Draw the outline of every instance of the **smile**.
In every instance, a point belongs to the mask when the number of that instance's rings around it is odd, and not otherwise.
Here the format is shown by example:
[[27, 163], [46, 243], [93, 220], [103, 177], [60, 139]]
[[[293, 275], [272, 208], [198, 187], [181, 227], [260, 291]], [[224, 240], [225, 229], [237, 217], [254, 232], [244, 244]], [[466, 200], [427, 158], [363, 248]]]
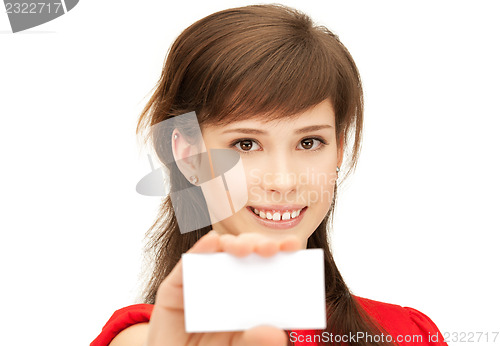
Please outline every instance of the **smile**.
[[254, 219], [261, 225], [271, 228], [280, 229], [286, 229], [294, 227], [298, 225], [303, 218], [306, 211], [307, 207], [300, 208], [293, 210], [287, 210], [282, 212], [275, 210], [259, 210], [258, 208], [250, 207], [245, 208], [252, 214]]

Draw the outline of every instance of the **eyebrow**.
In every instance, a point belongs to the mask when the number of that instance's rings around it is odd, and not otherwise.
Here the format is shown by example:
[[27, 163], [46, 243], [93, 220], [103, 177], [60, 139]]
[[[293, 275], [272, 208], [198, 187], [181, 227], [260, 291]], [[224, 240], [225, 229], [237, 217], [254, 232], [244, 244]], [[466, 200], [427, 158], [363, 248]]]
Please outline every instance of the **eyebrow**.
[[[269, 134], [265, 131], [259, 129], [245, 128], [234, 128], [236, 129], [231, 129], [223, 131], [222, 133], [226, 133], [235, 132], [250, 134], [260, 134], [265, 135]], [[334, 128], [330, 125], [310, 125], [312, 126], [307, 126], [296, 130], [295, 133], [298, 134], [314, 131], [326, 128]]]

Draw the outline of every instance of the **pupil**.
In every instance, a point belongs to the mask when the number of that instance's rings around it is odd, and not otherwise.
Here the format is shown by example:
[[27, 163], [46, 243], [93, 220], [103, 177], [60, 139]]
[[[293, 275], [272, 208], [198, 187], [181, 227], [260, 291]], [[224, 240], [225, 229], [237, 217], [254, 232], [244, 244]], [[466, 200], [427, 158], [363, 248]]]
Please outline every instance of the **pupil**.
[[[310, 140], [305, 140], [302, 142], [303, 144], [306, 149], [310, 149], [311, 148], [313, 143], [312, 144], [312, 140], [308, 139]], [[304, 143], [305, 143], [306, 143], [305, 146]], [[308, 142], [310, 144], [307, 144]]]
[[252, 145], [251, 146], [251, 141], [247, 140], [243, 141], [242, 140], [241, 145], [242, 149], [245, 150], [250, 149]]

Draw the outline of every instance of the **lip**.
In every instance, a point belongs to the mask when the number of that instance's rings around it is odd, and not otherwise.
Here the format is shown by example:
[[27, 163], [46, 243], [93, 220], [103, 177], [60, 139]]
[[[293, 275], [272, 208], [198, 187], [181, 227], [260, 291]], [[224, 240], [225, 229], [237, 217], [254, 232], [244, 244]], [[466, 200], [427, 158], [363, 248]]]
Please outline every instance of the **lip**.
[[283, 221], [284, 220], [276, 221], [265, 219], [263, 219], [259, 216], [255, 214], [251, 207], [245, 207], [253, 216], [258, 223], [269, 228], [278, 229], [287, 229], [292, 228], [296, 226], [300, 223], [306, 212], [308, 207], [306, 206], [302, 209], [298, 217], [289, 220]]
[[273, 211], [282, 213], [287, 211], [298, 210], [302, 209], [306, 207], [305, 205], [291, 204], [287, 204], [289, 205], [268, 205], [252, 206], [250, 207], [255, 208], [261, 211]]

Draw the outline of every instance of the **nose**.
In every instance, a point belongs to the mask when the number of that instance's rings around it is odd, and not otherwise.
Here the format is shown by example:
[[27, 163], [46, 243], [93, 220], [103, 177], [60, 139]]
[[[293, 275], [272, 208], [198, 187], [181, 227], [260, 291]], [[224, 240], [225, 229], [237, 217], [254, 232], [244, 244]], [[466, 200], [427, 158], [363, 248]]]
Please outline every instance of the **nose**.
[[291, 153], [276, 152], [275, 154], [268, 156], [262, 170], [262, 178], [261, 185], [264, 191], [279, 194], [285, 196], [296, 192], [298, 181], [298, 160], [295, 159]]

